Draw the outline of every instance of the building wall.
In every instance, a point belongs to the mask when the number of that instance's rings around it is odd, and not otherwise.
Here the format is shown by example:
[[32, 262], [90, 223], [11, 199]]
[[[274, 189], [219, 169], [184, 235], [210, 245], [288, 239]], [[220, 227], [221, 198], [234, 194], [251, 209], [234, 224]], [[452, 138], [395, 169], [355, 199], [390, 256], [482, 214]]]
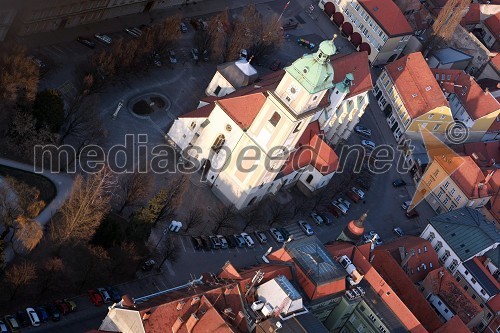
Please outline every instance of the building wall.
[[484, 308], [484, 304], [493, 297], [496, 295], [489, 295], [467, 269], [461, 264], [455, 272], [455, 278], [464, 288], [481, 307]]
[[371, 48], [371, 53], [368, 60], [374, 65], [378, 65], [387, 63], [389, 59], [394, 60], [399, 56], [405, 47], [409, 40], [411, 35], [394, 37], [389, 36], [377, 23], [364, 9], [362, 5], [356, 0], [320, 0], [318, 5], [322, 10], [327, 2], [332, 2], [335, 6], [337, 12], [341, 12], [344, 16], [345, 22], [350, 22], [353, 27], [353, 32], [359, 33], [362, 37], [362, 42], [368, 43]]
[[[219, 97], [227, 95], [235, 91], [236, 90], [224, 77], [219, 71], [217, 71], [209, 84], [206, 89], [205, 92], [207, 96], [215, 96]], [[215, 92], [219, 86], [220, 90], [219, 91], [216, 95]]]
[[420, 236], [420, 237], [425, 239], [429, 241], [433, 247], [437, 254], [441, 265], [447, 269], [453, 274], [461, 263], [462, 263], [460, 259], [448, 245], [445, 241], [432, 225], [428, 224]]
[[476, 119], [472, 127], [471, 126], [469, 137], [467, 141], [470, 142], [476, 142], [481, 140], [491, 126], [496, 120], [500, 115], [500, 111], [498, 110], [493, 112], [478, 119]]
[[483, 21], [479, 24], [480, 30], [481, 28], [484, 32], [483, 40], [488, 48], [490, 49], [494, 48], [493, 47], [496, 42], [496, 37], [489, 29], [484, 23], [484, 21]]
[[495, 80], [500, 81], [500, 76], [499, 72], [495, 69], [491, 63], [491, 61], [489, 61], [484, 67], [482, 71], [478, 77], [477, 80], [480, 80], [485, 78], [489, 78]]

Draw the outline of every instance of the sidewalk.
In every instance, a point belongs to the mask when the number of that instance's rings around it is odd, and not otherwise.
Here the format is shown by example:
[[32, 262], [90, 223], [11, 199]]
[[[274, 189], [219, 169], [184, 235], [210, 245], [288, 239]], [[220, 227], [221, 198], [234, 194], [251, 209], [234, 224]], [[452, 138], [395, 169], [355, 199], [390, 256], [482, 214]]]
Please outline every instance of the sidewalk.
[[[73, 185], [73, 180], [68, 174], [58, 174], [45, 171], [41, 173], [36, 173], [46, 177], [56, 186], [56, 195], [52, 201], [48, 204], [36, 219], [44, 227], [65, 201], [69, 194]], [[34, 169], [33, 166], [4, 158], [0, 158], [0, 165], [2, 165], [14, 168], [28, 172], [34, 173]], [[5, 249], [5, 258], [7, 262], [13, 259], [14, 253], [11, 247], [7, 246]]]
[[167, 9], [163, 9], [144, 13], [139, 13], [107, 19], [89, 24], [80, 26], [31, 35], [22, 37], [18, 37], [18, 41], [30, 48], [38, 47], [75, 40], [78, 36], [94, 34], [98, 32], [103, 33], [110, 33], [124, 30], [127, 27], [158, 23], [162, 21], [167, 17], [172, 16], [177, 14], [181, 14], [183, 18], [201, 16], [207, 15], [219, 12], [225, 9], [235, 9], [244, 7], [250, 4], [258, 4], [272, 2], [269, 0], [252, 0], [251, 3], [247, 0], [200, 0], [195, 4], [190, 4], [186, 6], [175, 5]]

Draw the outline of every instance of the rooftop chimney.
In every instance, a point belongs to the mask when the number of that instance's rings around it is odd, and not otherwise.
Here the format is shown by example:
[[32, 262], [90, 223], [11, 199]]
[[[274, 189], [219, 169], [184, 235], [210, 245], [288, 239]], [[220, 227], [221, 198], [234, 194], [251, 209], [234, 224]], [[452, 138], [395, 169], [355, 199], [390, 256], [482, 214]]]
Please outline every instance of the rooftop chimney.
[[143, 321], [148, 320], [151, 315], [151, 311], [149, 310], [147, 311], [143, 314], [142, 319]]
[[401, 268], [402, 267], [406, 266], [409, 261], [411, 258], [411, 257], [415, 255], [415, 250], [413, 249], [411, 249], [409, 253], [407, 253], [406, 257], [402, 260], [401, 264]]
[[129, 308], [127, 309], [135, 308], [135, 306], [134, 302], [130, 296], [128, 295], [123, 295], [122, 298], [121, 302], [121, 306], [124, 308]]
[[177, 333], [180, 329], [182, 326], [184, 322], [182, 318], [180, 317], [179, 316], [172, 326], [172, 333]]
[[191, 305], [193, 305], [199, 302], [200, 301], [200, 297], [196, 296], [197, 297], [193, 297], [191, 301]]
[[185, 303], [185, 301], [180, 301], [178, 304], [176, 309], [179, 311], [182, 310], [183, 307]]
[[188, 319], [186, 323], [186, 328], [188, 332], [189, 333], [191, 333], [199, 320], [198, 316], [194, 313], [192, 313], [190, 317]]
[[488, 174], [485, 179], [484, 183], [487, 184], [490, 180], [495, 172], [495, 170], [494, 170], [489, 173]]

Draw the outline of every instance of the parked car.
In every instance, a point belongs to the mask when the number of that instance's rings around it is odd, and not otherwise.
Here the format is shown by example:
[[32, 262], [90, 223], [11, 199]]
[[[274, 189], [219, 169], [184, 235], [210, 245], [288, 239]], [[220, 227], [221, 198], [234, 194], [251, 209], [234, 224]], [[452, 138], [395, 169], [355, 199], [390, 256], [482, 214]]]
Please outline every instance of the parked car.
[[373, 150], [376, 146], [374, 142], [369, 140], [362, 140], [361, 143], [362, 146], [368, 149], [369, 149]]
[[7, 327], [5, 323], [1, 320], [0, 321], [0, 333], [8, 333]]
[[70, 311], [70, 309], [68, 305], [62, 300], [59, 299], [54, 301], [54, 304], [59, 311], [60, 311], [62, 315], [65, 315], [69, 313]]
[[201, 251], [203, 249], [203, 245], [201, 239], [198, 237], [192, 236], [191, 239], [191, 241], [195, 250], [197, 251]]
[[20, 323], [21, 327], [28, 327], [30, 324], [30, 320], [28, 315], [25, 311], [19, 310], [16, 315], [19, 323]]
[[280, 243], [285, 241], [284, 237], [283, 236], [280, 231], [275, 228], [271, 228], [269, 231], [271, 235], [275, 240], [276, 242]]
[[77, 37], [77, 41], [86, 46], [93, 49], [94, 47], [95, 49], [95, 43], [91, 40], [87, 38], [83, 37]]
[[136, 28], [125, 28], [125, 32], [126, 32], [133, 37], [138, 38], [142, 35], [142, 31], [140, 29]]
[[27, 309], [26, 307], [26, 312], [33, 327], [37, 327], [40, 326], [41, 322], [38, 316], [38, 315], [34, 309], [30, 307], [28, 307]]
[[392, 182], [393, 187], [401, 187], [406, 185], [406, 182], [404, 180], [400, 179], [397, 179]]
[[234, 234], [233, 236], [237, 244], [237, 246], [241, 248], [246, 246], [246, 241], [242, 236], [241, 234]]
[[359, 134], [364, 136], [369, 137], [371, 136], [371, 130], [363, 126], [359, 125], [355, 126], [355, 132]]
[[115, 287], [111, 286], [107, 286], [106, 289], [112, 300], [112, 301], [116, 303], [121, 301], [122, 297], [122, 293]]
[[36, 313], [37, 311], [38, 316], [42, 322], [45, 322], [49, 320], [49, 316], [48, 312], [46, 308], [42, 306], [39, 306], [35, 308]]
[[182, 229], [183, 223], [178, 221], [172, 220], [168, 228], [169, 231], [175, 233], [177, 233]]
[[170, 50], [169, 53], [169, 59], [170, 63], [175, 64], [177, 63], [176, 55], [174, 51], [172, 50]]
[[212, 249], [219, 249], [221, 246], [219, 239], [215, 236], [209, 236], [209, 238]]
[[255, 231], [254, 234], [258, 241], [262, 244], [267, 243], [267, 237], [264, 232], [260, 231]]
[[95, 290], [92, 289], [87, 291], [88, 294], [90, 299], [95, 306], [99, 306], [103, 304], [104, 303], [101, 295]]
[[297, 221], [298, 224], [306, 235], [308, 236], [312, 236], [314, 233], [313, 229], [312, 228], [307, 222], [303, 221]]
[[365, 197], [365, 193], [361, 190], [354, 186], [351, 189], [353, 192], [357, 194], [360, 199], [364, 199]]
[[229, 248], [233, 248], [237, 247], [237, 244], [235, 240], [233, 235], [228, 235], [226, 236], [225, 237], [226, 241], [228, 242], [228, 246]]
[[202, 30], [202, 26], [199, 20], [194, 18], [190, 20], [190, 24], [194, 27], [194, 29], [198, 31], [201, 30]]
[[322, 216], [321, 216], [315, 212], [311, 212], [310, 215], [313, 220], [314, 220], [317, 225], [320, 225], [325, 223], [325, 222]]
[[193, 60], [198, 61], [199, 59], [199, 52], [197, 48], [192, 48], [191, 51], [191, 55], [193, 59]]
[[346, 196], [354, 202], [354, 203], [358, 203], [360, 201], [360, 197], [355, 193], [351, 190], [347, 190], [349, 191], [346, 191]]
[[95, 38], [105, 44], [110, 45], [112, 42], [112, 38], [107, 35], [98, 33], [97, 32], [94, 36]]
[[209, 60], [209, 55], [208, 50], [204, 50], [203, 53], [203, 60], [206, 62], [210, 61]]
[[109, 303], [111, 302], [111, 298], [109, 294], [105, 288], [98, 288], [97, 290], [99, 294], [100, 294], [102, 299], [104, 303]]
[[206, 251], [210, 251], [212, 250], [212, 246], [211, 241], [207, 236], [200, 236], [201, 242], [202, 240], [203, 248]]
[[181, 22], [180, 25], [180, 29], [182, 33], [187, 33], [188, 31], [186, 24]]
[[248, 58], [248, 54], [246, 49], [241, 49], [240, 54], [240, 58], [247, 60]]
[[246, 245], [250, 248], [251, 248], [255, 246], [255, 243], [251, 237], [251, 236], [246, 233], [242, 232], [244, 233], [241, 233], [241, 235], [244, 239], [246, 243]]
[[48, 314], [52, 321], [59, 321], [61, 318], [61, 314], [57, 308], [52, 304], [47, 304], [45, 307], [48, 313]]
[[290, 235], [290, 232], [285, 228], [283, 227], [277, 228], [277, 230], [282, 234], [285, 241], [289, 239]]
[[156, 263], [153, 259], [149, 259], [142, 264], [141, 269], [143, 271], [149, 271], [153, 269], [156, 264]]
[[411, 203], [411, 200], [410, 200], [403, 202], [403, 204], [401, 206], [402, 209], [406, 211], [409, 207]]
[[281, 65], [281, 61], [279, 59], [275, 59], [272, 64], [271, 64], [269, 68], [273, 71], [275, 71], [279, 70]]
[[335, 205], [334, 206], [334, 202], [332, 202], [331, 205], [328, 206], [329, 211], [336, 217], [338, 218], [339, 217], [342, 215], [342, 211]]
[[20, 332], [21, 326], [17, 319], [14, 315], [7, 315], [4, 317], [5, 323], [10, 330], [11, 332], [15, 333]]
[[419, 215], [418, 211], [415, 209], [413, 209], [405, 213], [406, 217], [411, 219], [414, 218], [418, 217]]
[[220, 235], [217, 235], [218, 241], [219, 239], [220, 246], [223, 250], [224, 249], [228, 248], [228, 243], [224, 236]]
[[357, 186], [364, 190], [368, 191], [370, 189], [371, 185], [371, 180], [369, 181], [365, 181], [357, 179], [355, 182], [356, 182]]
[[65, 300], [64, 298], [64, 301], [67, 305], [69, 308], [70, 312], [73, 312], [77, 310], [77, 306], [75, 302], [76, 301], [71, 300], [66, 298]]
[[405, 236], [404, 235], [404, 234], [403, 230], [399, 227], [395, 227], [393, 230], [394, 233], [399, 237]]
[[41, 69], [45, 68], [45, 63], [43, 63], [43, 61], [38, 58], [37, 58], [33, 56], [28, 56], [29, 59], [36, 65]]
[[346, 215], [348, 211], [347, 207], [346, 207], [341, 203], [340, 203], [337, 201], [332, 201], [331, 204], [336, 208], [344, 215]]
[[323, 213], [319, 216], [321, 216], [326, 224], [329, 225], [334, 222], [334, 216], [331, 215], [333, 214], [327, 213]]
[[347, 209], [348, 210], [350, 209], [351, 203], [346, 199], [342, 197], [339, 197], [337, 200], [340, 204], [344, 205]]

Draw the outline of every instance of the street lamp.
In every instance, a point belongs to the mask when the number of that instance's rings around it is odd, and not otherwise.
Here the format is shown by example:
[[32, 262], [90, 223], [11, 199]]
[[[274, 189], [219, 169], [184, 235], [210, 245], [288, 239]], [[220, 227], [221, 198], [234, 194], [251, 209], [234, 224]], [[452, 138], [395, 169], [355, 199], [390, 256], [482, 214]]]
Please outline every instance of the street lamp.
[[163, 237], [167, 235], [169, 230], [167, 229], [169, 228], [165, 228], [162, 233], [162, 235], [160, 239], [157, 243], [154, 249], [155, 252], [158, 247], [163, 238]]
[[124, 101], [122, 100], [120, 100], [115, 111], [112, 116], [112, 119], [115, 120], [116, 120], [118, 114], [124, 103]]
[[290, 235], [288, 239], [287, 240], [283, 242], [282, 249], [285, 248], [286, 244], [292, 241], [293, 241], [294, 237], [293, 239], [293, 235]]

